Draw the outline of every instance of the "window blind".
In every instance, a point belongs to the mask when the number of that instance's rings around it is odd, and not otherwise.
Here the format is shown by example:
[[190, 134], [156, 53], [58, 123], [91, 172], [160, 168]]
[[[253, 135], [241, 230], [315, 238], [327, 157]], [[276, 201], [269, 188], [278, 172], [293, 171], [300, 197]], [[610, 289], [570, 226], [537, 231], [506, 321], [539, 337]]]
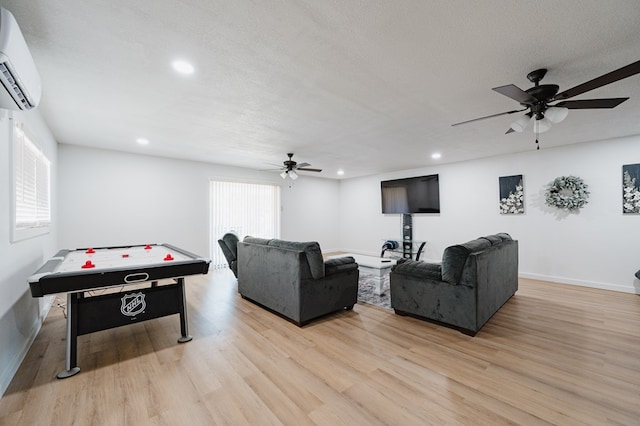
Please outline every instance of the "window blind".
[[222, 268], [227, 266], [227, 262], [217, 242], [226, 232], [235, 232], [240, 240], [249, 235], [264, 238], [280, 238], [280, 187], [276, 185], [221, 181], [210, 181], [211, 240], [211, 256], [212, 260], [211, 267], [216, 268]]
[[32, 141], [20, 126], [14, 126], [14, 165], [15, 187], [15, 230], [32, 228], [49, 226], [51, 221], [50, 200], [50, 162]]

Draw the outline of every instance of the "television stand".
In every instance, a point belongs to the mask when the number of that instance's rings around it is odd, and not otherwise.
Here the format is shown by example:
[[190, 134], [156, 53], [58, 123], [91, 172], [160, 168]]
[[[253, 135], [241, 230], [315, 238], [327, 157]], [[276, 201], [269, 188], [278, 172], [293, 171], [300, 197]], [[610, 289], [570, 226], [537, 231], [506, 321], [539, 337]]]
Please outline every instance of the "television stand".
[[389, 238], [384, 240], [384, 242], [389, 241], [395, 241], [399, 246], [395, 249], [386, 249], [385, 252], [391, 252], [398, 255], [400, 257], [406, 259], [414, 259], [414, 252], [415, 254], [415, 261], [419, 260], [427, 241], [422, 240], [412, 240], [393, 238]]

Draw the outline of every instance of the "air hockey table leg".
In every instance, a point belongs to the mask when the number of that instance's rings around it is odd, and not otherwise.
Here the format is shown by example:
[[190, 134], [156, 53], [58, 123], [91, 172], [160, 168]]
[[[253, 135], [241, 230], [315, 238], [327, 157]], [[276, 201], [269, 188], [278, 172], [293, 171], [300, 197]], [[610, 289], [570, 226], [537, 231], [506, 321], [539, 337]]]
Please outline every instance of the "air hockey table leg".
[[176, 278], [179, 285], [180, 289], [178, 293], [181, 300], [179, 301], [181, 310], [180, 315], [181, 336], [178, 340], [178, 343], [185, 343], [191, 341], [193, 337], [189, 335], [188, 330], [187, 309], [185, 288], [184, 281], [184, 277]]
[[66, 369], [57, 374], [57, 379], [64, 379], [72, 376], [81, 371], [77, 364], [77, 310], [75, 304], [77, 294], [68, 292], [67, 295], [67, 315], [66, 358]]

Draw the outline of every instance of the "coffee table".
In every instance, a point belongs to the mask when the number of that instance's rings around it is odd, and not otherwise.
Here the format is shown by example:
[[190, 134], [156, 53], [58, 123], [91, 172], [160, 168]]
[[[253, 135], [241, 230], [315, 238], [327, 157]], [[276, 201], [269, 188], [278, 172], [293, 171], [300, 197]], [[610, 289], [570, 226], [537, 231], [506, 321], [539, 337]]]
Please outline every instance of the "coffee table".
[[372, 276], [375, 281], [375, 293], [379, 296], [382, 292], [384, 283], [389, 274], [391, 267], [397, 263], [396, 259], [385, 258], [349, 253], [339, 255], [329, 256], [329, 258], [335, 258], [349, 256], [353, 257], [358, 265], [359, 272], [364, 275]]

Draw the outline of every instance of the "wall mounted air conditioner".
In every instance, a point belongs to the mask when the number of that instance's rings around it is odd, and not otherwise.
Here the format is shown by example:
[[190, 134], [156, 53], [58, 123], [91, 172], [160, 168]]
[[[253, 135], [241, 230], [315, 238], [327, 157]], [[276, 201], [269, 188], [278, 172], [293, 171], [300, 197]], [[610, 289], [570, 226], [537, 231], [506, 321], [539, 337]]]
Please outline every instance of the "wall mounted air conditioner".
[[14, 17], [8, 10], [0, 7], [0, 83], [4, 87], [0, 87], [0, 108], [16, 110], [28, 110], [38, 106], [41, 96], [41, 80], [32, 57], [18, 25]]

